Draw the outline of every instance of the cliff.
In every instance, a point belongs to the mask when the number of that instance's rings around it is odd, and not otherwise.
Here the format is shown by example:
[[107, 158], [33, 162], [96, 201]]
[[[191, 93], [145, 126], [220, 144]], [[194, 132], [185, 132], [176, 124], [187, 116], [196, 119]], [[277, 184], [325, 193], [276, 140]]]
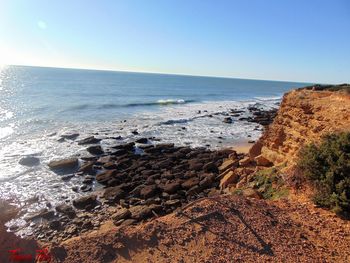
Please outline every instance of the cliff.
[[301, 147], [306, 144], [313, 142], [317, 142], [324, 134], [350, 130], [350, 86], [345, 84], [336, 86], [317, 86], [294, 90], [284, 95], [280, 108], [273, 122], [265, 131], [263, 135], [250, 151], [250, 157], [255, 158], [260, 155], [275, 164], [286, 163], [290, 165], [294, 163]]

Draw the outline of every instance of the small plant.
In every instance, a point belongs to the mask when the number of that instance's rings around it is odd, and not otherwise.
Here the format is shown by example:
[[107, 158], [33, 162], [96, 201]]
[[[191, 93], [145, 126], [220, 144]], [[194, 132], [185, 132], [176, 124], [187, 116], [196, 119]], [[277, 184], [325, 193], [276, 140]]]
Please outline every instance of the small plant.
[[344, 216], [349, 217], [350, 213], [350, 132], [343, 132], [345, 133], [331, 134], [324, 137], [319, 145], [313, 144], [304, 147], [300, 152], [298, 166], [307, 178], [309, 178], [313, 183], [315, 187], [315, 191], [314, 200], [316, 204], [330, 209], [336, 213]]

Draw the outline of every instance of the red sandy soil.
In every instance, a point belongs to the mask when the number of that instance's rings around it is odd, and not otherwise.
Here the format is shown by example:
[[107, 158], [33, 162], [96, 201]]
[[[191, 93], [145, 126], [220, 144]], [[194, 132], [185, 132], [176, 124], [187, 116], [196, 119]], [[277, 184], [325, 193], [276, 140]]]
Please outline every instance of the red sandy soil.
[[19, 211], [14, 207], [5, 202], [0, 200], [0, 262], [2, 263], [11, 262], [9, 258], [10, 255], [9, 250], [20, 249], [19, 255], [31, 255], [32, 261], [24, 261], [27, 262], [34, 262], [36, 251], [39, 247], [36, 241], [32, 240], [21, 239], [21, 238], [17, 236], [13, 233], [8, 232], [4, 224], [16, 216]]
[[135, 226], [129, 226], [121, 228], [114, 227], [113, 224], [106, 225], [99, 230], [79, 237], [68, 240], [58, 246], [54, 246], [51, 251], [56, 258], [53, 262], [203, 262], [350, 262], [350, 226], [349, 221], [345, 221], [336, 217], [330, 212], [316, 208], [310, 203], [296, 203], [292, 201], [284, 200], [272, 202], [264, 200], [249, 199], [237, 196], [226, 195], [202, 199], [187, 206], [184, 210]]

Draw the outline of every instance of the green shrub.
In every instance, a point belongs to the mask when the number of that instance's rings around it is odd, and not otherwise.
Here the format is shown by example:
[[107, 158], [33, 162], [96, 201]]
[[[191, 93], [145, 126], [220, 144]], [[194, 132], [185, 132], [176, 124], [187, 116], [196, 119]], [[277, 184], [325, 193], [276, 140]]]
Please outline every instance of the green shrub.
[[300, 152], [298, 166], [309, 179], [314, 183], [315, 189], [315, 194], [314, 199], [315, 203], [323, 207], [329, 208], [338, 214], [349, 217], [350, 213], [350, 134], [348, 131], [347, 133], [331, 134], [324, 137], [319, 145], [313, 144], [304, 147]]

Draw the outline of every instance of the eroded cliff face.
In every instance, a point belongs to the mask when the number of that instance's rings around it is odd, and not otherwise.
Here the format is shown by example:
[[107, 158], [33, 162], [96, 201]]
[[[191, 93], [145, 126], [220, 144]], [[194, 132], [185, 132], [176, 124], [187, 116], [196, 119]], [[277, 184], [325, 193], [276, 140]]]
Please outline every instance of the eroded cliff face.
[[276, 165], [282, 163], [292, 164], [295, 163], [300, 148], [305, 144], [319, 141], [322, 136], [328, 133], [344, 131], [350, 131], [350, 94], [343, 88], [339, 91], [331, 91], [327, 89], [310, 88], [304, 89], [294, 90], [284, 95], [281, 105], [276, 117], [273, 122], [266, 130], [263, 135], [250, 151], [250, 157], [254, 159], [263, 157]]

